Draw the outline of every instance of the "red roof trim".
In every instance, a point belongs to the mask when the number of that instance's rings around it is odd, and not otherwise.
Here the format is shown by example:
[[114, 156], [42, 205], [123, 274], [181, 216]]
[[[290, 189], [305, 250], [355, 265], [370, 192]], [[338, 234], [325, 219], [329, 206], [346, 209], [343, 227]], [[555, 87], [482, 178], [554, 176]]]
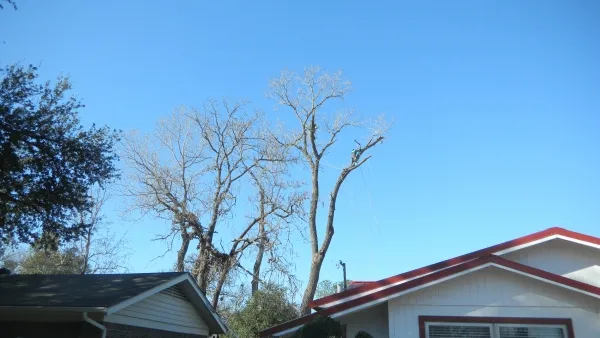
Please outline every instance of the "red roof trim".
[[407, 272], [346, 290], [329, 296], [314, 300], [310, 304], [311, 308], [320, 307], [326, 304], [381, 287], [410, 279], [445, 268], [455, 265], [463, 263], [481, 256], [489, 255], [494, 253], [521, 245], [526, 244], [548, 237], [555, 235], [559, 235], [582, 241], [600, 245], [600, 238], [595, 237], [571, 231], [558, 227], [554, 227], [542, 231], [499, 244], [460, 256], [439, 262], [428, 266]]
[[477, 317], [455, 316], [419, 316], [419, 338], [426, 338], [425, 324], [428, 322], [462, 323], [481, 323], [504, 324], [523, 324], [546, 325], [563, 325], [566, 327], [569, 338], [575, 338], [572, 321], [570, 318], [546, 318], [524, 317]]
[[600, 296], [600, 288], [545, 271], [507, 260], [497, 256], [490, 255], [481, 257], [459, 265], [408, 281], [408, 282], [397, 285], [342, 303], [323, 309], [320, 311], [279, 325], [260, 332], [260, 337], [267, 337], [275, 333], [281, 332], [307, 323], [319, 316], [328, 316], [337, 313], [404, 291], [457, 274], [488, 263], [492, 263], [545, 279], [560, 284]]

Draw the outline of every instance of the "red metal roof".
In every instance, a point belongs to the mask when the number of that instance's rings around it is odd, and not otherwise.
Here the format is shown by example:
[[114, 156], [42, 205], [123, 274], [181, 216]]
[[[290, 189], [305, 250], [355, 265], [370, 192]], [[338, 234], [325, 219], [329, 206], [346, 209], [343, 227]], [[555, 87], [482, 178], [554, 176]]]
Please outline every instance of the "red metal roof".
[[493, 254], [497, 252], [533, 242], [548, 237], [555, 235], [559, 235], [570, 238], [600, 245], [600, 238], [594, 237], [557, 227], [553, 227], [548, 229], [525, 236], [473, 252], [446, 260], [424, 267], [386, 278], [378, 281], [374, 281], [358, 287], [354, 287], [342, 292], [314, 300], [310, 304], [311, 308], [321, 308], [323, 305], [355, 295], [400, 282], [455, 265], [463, 263], [481, 256]]
[[[600, 288], [502, 258], [493, 254], [504, 250], [531, 243], [551, 236], [558, 235], [572, 239], [594, 244], [600, 245], [600, 238], [571, 231], [562, 228], [554, 227], [529, 235], [473, 252], [378, 281], [370, 282], [360, 282], [365, 284], [348, 290], [313, 301], [310, 307], [319, 307], [335, 301], [340, 300], [385, 286], [389, 287], [325, 308], [320, 309], [320, 311], [287, 322], [260, 332], [260, 337], [266, 337], [307, 323], [320, 316], [328, 316], [407, 290], [489, 263], [493, 263], [567, 286], [573, 288], [600, 296]], [[391, 285], [400, 282], [405, 282], [400, 284], [391, 286]]]
[[600, 296], [600, 288], [591, 285], [535, 268], [518, 263], [493, 255], [487, 255], [475, 259], [425, 276], [420, 277], [404, 283], [350, 300], [321, 310], [312, 314], [298, 318], [260, 332], [260, 337], [268, 337], [274, 334], [303, 325], [311, 321], [320, 316], [328, 316], [396, 294], [432, 282], [490, 263], [491, 263], [550, 281], [572, 288]]

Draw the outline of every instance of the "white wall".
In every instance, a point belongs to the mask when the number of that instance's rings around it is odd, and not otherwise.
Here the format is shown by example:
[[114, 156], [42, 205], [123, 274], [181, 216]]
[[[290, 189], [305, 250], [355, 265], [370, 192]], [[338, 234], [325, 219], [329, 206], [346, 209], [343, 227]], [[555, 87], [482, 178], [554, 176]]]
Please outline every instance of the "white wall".
[[419, 315], [444, 316], [475, 316], [572, 318], [577, 338], [600, 337], [600, 318], [598, 312], [600, 302], [590, 297], [520, 275], [493, 267], [489, 267], [415, 292], [392, 300], [388, 301], [389, 321], [389, 337], [419, 338], [418, 319]]
[[104, 321], [109, 322], [151, 328], [176, 332], [188, 333], [200, 335], [208, 335], [208, 327], [197, 312], [194, 307], [175, 286], [169, 289], [162, 291], [143, 300], [122, 309], [106, 317]]
[[346, 325], [347, 338], [354, 338], [357, 333], [362, 330], [370, 334], [375, 338], [385, 338], [389, 337], [388, 328], [388, 308], [386, 303], [377, 306], [344, 316], [337, 318], [341, 323]]
[[570, 278], [600, 287], [600, 250], [598, 249], [560, 239], [555, 239], [543, 243], [509, 253], [502, 256], [504, 258]]

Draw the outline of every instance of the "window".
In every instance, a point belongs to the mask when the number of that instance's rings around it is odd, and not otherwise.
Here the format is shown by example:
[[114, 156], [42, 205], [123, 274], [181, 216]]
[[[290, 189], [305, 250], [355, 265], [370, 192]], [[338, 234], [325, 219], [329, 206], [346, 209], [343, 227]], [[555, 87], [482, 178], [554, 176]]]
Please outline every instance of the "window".
[[428, 324], [428, 333], [427, 337], [430, 338], [492, 338], [492, 325], [484, 325], [453, 323], [436, 323], [434, 324]]
[[502, 317], [439, 317], [421, 316], [419, 319], [419, 325], [421, 332], [421, 337], [428, 338], [571, 338], [568, 333], [572, 333], [571, 319], [504, 318]]
[[497, 325], [497, 337], [502, 338], [566, 338], [565, 328], [558, 326], [530, 325]]

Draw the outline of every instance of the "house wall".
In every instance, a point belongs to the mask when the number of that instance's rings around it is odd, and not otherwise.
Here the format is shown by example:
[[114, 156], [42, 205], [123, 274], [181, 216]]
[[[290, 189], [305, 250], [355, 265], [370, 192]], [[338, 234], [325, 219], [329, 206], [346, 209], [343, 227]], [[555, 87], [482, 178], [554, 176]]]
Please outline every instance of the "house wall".
[[139, 327], [113, 323], [105, 323], [105, 327], [107, 328], [107, 333], [106, 338], [206, 338], [206, 335], [199, 335], [184, 333], [173, 332], [149, 328]]
[[422, 315], [439, 316], [471, 316], [572, 318], [576, 338], [600, 337], [599, 301], [590, 297], [521, 275], [492, 267], [488, 267], [481, 270], [440, 283], [388, 301], [389, 323], [389, 337], [419, 338], [418, 317]]
[[344, 316], [336, 319], [340, 321], [340, 323], [346, 325], [346, 338], [354, 338], [357, 333], [362, 330], [370, 334], [375, 338], [385, 338], [389, 337], [388, 328], [388, 308], [386, 304], [382, 304], [377, 306]]
[[208, 327], [191, 303], [186, 299], [177, 286], [174, 286], [134, 304], [124, 308], [106, 317], [104, 321], [108, 323], [112, 323], [137, 326], [175, 332], [202, 335], [208, 335]]
[[598, 249], [575, 243], [560, 239], [555, 239], [549, 241], [503, 255], [504, 258], [550, 272], [600, 287], [600, 250]]
[[84, 322], [42, 322], [20, 321], [0, 321], [0, 337], [5, 338], [100, 338], [102, 334], [100, 330]]

